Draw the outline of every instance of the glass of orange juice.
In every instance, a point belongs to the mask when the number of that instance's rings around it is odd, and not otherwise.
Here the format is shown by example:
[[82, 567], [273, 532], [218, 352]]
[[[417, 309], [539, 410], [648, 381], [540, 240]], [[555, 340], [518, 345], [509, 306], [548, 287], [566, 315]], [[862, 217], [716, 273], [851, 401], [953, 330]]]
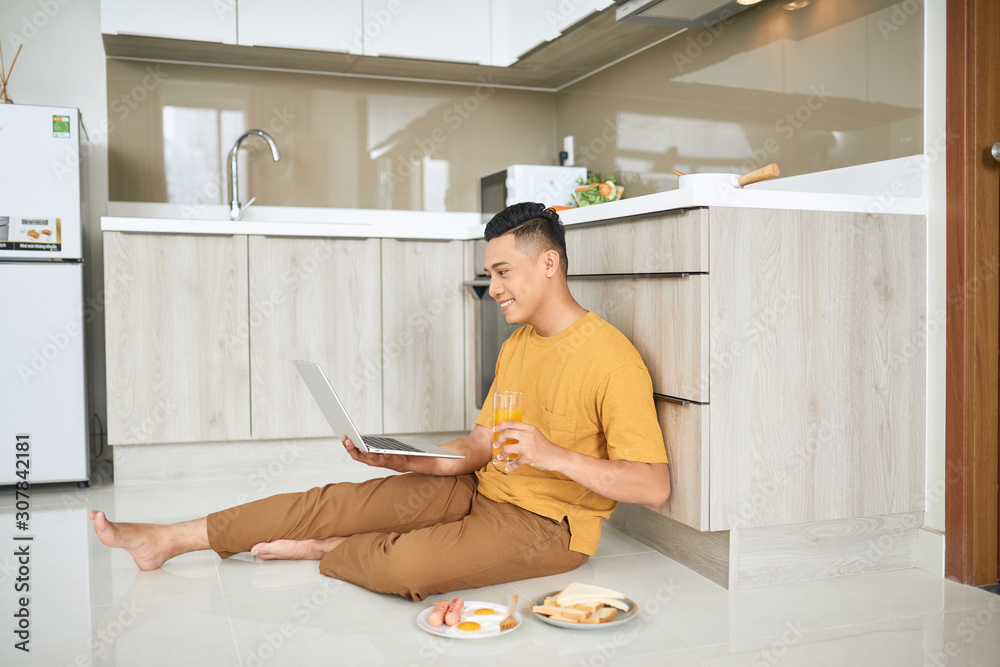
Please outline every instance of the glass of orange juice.
[[[494, 426], [506, 421], [522, 421], [523, 392], [513, 391], [498, 391], [493, 394], [494, 402]], [[497, 446], [496, 442], [500, 433], [493, 433], [493, 452], [492, 463], [498, 470], [506, 467], [508, 460], [514, 460], [518, 458], [518, 454], [512, 453], [507, 457], [501, 457], [500, 452], [503, 446]], [[517, 440], [511, 439], [502, 444], [517, 444]]]

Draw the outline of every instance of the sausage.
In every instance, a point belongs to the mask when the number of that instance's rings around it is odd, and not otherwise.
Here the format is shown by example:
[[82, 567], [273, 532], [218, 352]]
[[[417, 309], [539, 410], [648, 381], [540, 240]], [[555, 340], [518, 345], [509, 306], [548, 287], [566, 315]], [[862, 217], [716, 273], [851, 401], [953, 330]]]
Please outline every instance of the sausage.
[[464, 609], [464, 601], [460, 598], [454, 598], [451, 602], [445, 615], [445, 623], [450, 626], [454, 626], [460, 621], [463, 609]]
[[444, 621], [445, 615], [449, 607], [449, 602], [446, 600], [441, 600], [436, 604], [428, 618], [428, 623], [432, 626], [441, 626]]

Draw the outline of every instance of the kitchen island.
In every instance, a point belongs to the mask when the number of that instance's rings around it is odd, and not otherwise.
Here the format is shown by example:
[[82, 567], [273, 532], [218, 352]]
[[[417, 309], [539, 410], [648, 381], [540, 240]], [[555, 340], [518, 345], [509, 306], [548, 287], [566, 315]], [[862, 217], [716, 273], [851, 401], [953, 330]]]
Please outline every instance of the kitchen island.
[[[723, 189], [711, 187], [663, 193], [565, 212], [571, 289], [580, 302], [618, 327], [635, 343], [650, 369], [671, 465], [673, 496], [662, 508], [620, 505], [612, 520], [626, 531], [728, 588], [914, 566], [923, 506], [925, 367], [925, 216], [921, 198]], [[210, 207], [186, 218], [158, 205], [113, 204], [102, 222], [106, 252], [109, 436], [124, 482], [183, 475], [181, 461], [196, 455], [235, 475], [264, 464], [291, 441], [304, 450], [329, 451], [328, 429], [287, 360], [314, 357], [330, 367], [365, 432], [457, 431], [470, 428], [475, 414], [472, 380], [478, 302], [460, 283], [480, 273], [474, 247], [483, 230], [478, 214], [251, 208], [245, 221], [229, 222]], [[295, 464], [310, 465], [307, 452]]]

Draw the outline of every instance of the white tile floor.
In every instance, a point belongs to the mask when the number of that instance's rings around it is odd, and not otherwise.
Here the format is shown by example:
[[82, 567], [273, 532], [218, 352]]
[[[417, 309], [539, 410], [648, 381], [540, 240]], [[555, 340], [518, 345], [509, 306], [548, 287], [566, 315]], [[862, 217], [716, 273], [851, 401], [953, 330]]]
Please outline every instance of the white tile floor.
[[557, 629], [530, 617], [510, 635], [477, 641], [445, 640], [425, 633], [414, 623], [418, 612], [444, 595], [418, 603], [369, 591], [319, 575], [316, 562], [263, 562], [244, 555], [221, 561], [212, 551], [181, 556], [154, 572], [140, 572], [124, 552], [108, 550], [94, 538], [85, 509], [100, 508], [117, 520], [176, 521], [199, 516], [223, 506], [274, 493], [305, 489], [331, 478], [328, 470], [314, 475], [201, 483], [185, 482], [116, 488], [110, 485], [83, 490], [66, 485], [31, 488], [30, 655], [13, 649], [18, 569], [13, 553], [15, 499], [11, 487], [0, 491], [0, 665], [240, 666], [261, 667], [324, 665], [570, 665], [576, 667], [612, 665], [875, 665], [1000, 666], [1000, 597], [911, 570], [777, 586], [731, 593], [606, 525], [598, 556], [575, 572], [455, 593], [465, 598], [506, 604], [515, 591], [521, 595], [520, 611], [530, 616], [527, 599], [574, 581], [592, 582], [624, 591], [641, 607], [636, 619], [619, 627], [586, 632]]

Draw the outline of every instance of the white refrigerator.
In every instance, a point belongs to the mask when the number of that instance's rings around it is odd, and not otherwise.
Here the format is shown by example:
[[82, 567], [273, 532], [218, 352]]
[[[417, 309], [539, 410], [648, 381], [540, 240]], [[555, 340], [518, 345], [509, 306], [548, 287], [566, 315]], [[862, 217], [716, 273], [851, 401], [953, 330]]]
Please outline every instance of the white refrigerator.
[[0, 486], [22, 481], [25, 464], [15, 462], [19, 443], [28, 443], [28, 482], [76, 482], [83, 486], [89, 479], [89, 451], [85, 363], [79, 110], [72, 108], [0, 104]]

